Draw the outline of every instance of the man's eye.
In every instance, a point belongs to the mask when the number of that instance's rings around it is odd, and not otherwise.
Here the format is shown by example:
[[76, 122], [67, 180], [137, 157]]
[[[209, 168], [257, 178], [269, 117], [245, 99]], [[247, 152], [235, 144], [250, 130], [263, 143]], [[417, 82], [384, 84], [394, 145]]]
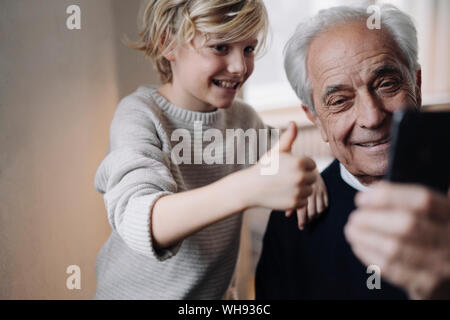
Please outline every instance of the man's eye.
[[330, 105], [334, 106], [338, 106], [344, 104], [346, 100], [347, 99], [341, 98], [337, 98], [339, 99], [335, 99], [330, 101]]
[[384, 88], [388, 88], [394, 85], [394, 82], [392, 81], [385, 81], [381, 83], [380, 87]]
[[396, 81], [395, 79], [393, 80], [387, 80], [383, 81], [379, 84], [379, 88], [386, 92], [392, 92], [396, 91], [399, 87], [399, 81]]

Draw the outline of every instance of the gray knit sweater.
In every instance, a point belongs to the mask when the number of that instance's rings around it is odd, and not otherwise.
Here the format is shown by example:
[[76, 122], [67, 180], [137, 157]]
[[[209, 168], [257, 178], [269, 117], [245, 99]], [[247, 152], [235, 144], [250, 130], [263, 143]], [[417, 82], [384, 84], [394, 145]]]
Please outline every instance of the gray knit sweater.
[[[163, 250], [154, 250], [152, 237], [150, 213], [155, 201], [161, 196], [207, 185], [250, 164], [247, 156], [245, 164], [206, 164], [204, 160], [199, 164], [176, 164], [171, 159], [171, 149], [182, 140], [172, 138], [173, 130], [186, 128], [194, 138], [194, 124], [201, 125], [203, 132], [211, 128], [217, 129], [225, 136], [226, 129], [263, 129], [264, 125], [254, 110], [240, 101], [235, 101], [231, 108], [204, 113], [191, 111], [173, 105], [158, 93], [155, 87], [140, 87], [135, 92], [121, 100], [111, 124], [109, 152], [98, 168], [95, 179], [95, 189], [103, 194], [109, 223], [112, 229], [111, 235], [98, 254], [96, 263], [97, 287], [94, 299], [220, 299], [224, 294], [231, 280], [238, 254], [242, 214], [238, 214], [210, 226], [185, 239], [174, 247]], [[212, 141], [203, 141], [203, 149]], [[192, 141], [192, 149], [199, 146]], [[223, 151], [229, 153], [228, 144]], [[234, 201], [225, 197], [223, 201]]]

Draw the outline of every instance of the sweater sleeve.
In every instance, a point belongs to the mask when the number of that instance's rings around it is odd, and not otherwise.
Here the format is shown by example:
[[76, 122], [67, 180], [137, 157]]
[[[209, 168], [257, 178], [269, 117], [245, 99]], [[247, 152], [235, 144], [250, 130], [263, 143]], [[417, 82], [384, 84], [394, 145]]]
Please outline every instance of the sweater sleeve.
[[170, 171], [171, 163], [167, 154], [163, 152], [162, 144], [158, 136], [156, 128], [159, 124], [152, 120], [150, 109], [145, 103], [135, 98], [125, 98], [120, 103], [114, 115], [110, 130], [110, 144], [108, 154], [98, 168], [95, 178], [95, 187], [97, 191], [103, 194], [109, 223], [118, 233], [129, 247], [138, 253], [161, 260], [167, 259], [175, 254], [180, 247], [181, 243], [165, 250], [157, 250], [153, 245], [153, 238], [151, 230], [151, 214], [154, 204], [160, 197], [177, 192], [177, 185]]

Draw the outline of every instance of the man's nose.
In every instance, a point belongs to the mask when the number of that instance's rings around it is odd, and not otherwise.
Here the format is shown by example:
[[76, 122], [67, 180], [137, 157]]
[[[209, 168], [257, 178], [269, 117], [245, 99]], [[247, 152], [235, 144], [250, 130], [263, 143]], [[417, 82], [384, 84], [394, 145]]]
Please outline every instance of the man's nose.
[[368, 92], [363, 92], [360, 96], [359, 102], [357, 108], [356, 122], [360, 127], [370, 129], [376, 129], [380, 127], [383, 123], [386, 118], [387, 114], [384, 108], [382, 101]]
[[248, 69], [247, 64], [246, 57], [245, 59], [244, 53], [240, 52], [236, 50], [236, 51], [231, 54], [228, 63], [228, 70], [231, 74], [235, 74], [241, 76], [245, 75], [246, 74]]

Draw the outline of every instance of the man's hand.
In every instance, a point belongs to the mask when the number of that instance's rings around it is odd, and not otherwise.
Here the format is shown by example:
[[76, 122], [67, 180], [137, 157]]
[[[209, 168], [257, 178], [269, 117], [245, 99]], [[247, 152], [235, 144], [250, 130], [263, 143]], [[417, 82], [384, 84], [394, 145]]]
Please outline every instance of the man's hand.
[[450, 298], [450, 191], [447, 197], [436, 193], [427, 188], [415, 185], [404, 185], [381, 182], [366, 192], [357, 194], [355, 201], [358, 209], [352, 213], [345, 228], [345, 234], [355, 254], [367, 265], [375, 264], [381, 268], [381, 275], [391, 282], [405, 289], [412, 299], [421, 299]]

